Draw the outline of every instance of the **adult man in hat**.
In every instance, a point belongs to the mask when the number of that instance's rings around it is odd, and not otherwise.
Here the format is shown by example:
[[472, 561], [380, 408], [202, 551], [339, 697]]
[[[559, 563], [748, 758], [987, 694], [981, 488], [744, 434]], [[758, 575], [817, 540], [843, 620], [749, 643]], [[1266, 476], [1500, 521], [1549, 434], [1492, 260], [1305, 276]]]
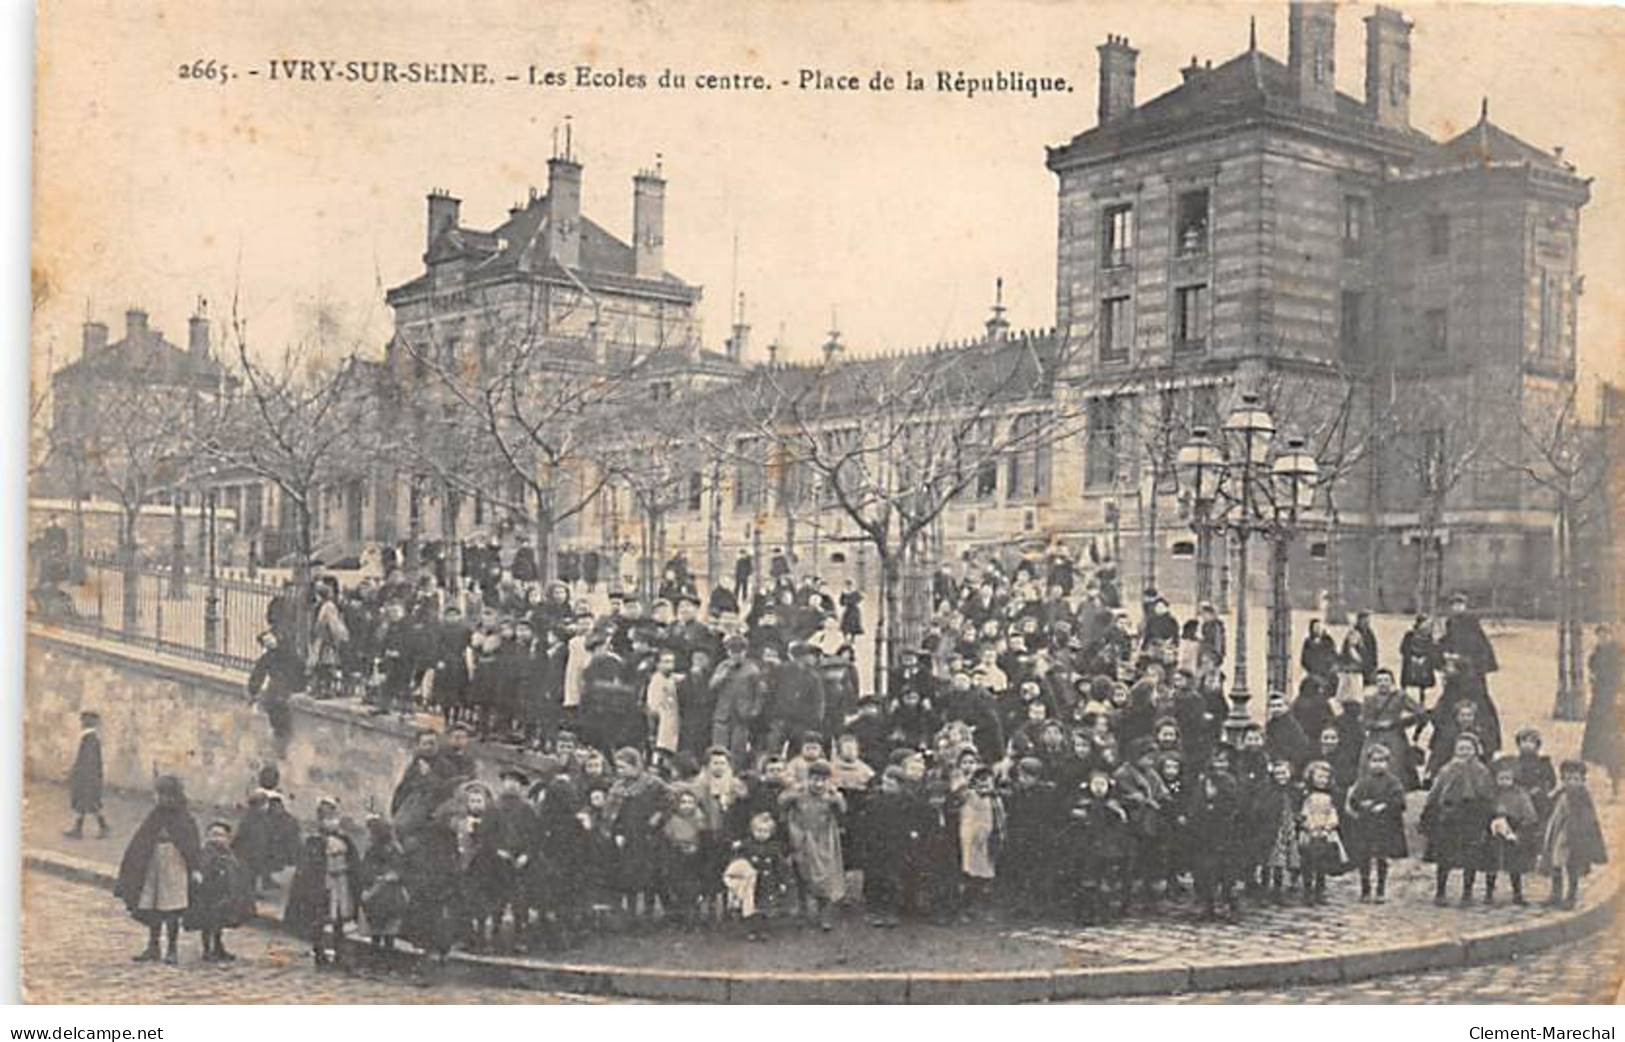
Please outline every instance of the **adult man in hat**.
[[747, 763], [751, 732], [763, 710], [764, 682], [760, 667], [745, 656], [750, 644], [742, 635], [731, 634], [722, 642], [725, 657], [712, 673], [709, 686], [714, 698], [712, 744], [726, 748], [736, 763]]
[[790, 645], [788, 661], [779, 669], [768, 708], [768, 731], [766, 747], [773, 752], [781, 752], [790, 737], [808, 732], [821, 732], [824, 725], [826, 694], [822, 678], [816, 668], [817, 652], [807, 641], [796, 641]]

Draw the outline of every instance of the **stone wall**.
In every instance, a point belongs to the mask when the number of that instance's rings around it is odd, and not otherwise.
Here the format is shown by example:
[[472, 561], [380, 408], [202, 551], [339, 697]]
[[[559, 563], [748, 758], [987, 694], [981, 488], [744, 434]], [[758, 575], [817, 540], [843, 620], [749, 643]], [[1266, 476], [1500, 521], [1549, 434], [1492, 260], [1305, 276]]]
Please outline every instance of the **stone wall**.
[[[279, 760], [265, 715], [246, 701], [244, 674], [32, 623], [27, 640], [25, 702], [25, 769], [30, 777], [66, 779], [78, 744], [78, 713], [93, 709], [100, 714], [106, 780], [108, 787], [147, 792], [158, 774], [178, 774], [194, 803], [230, 807], [244, 800], [261, 765], [277, 762], [295, 814], [307, 818], [319, 795], [336, 795], [348, 816], [357, 821], [374, 809], [387, 811], [391, 791], [409, 759], [413, 724], [365, 715], [349, 705], [294, 698], [292, 737]], [[482, 749], [477, 752], [482, 772], [490, 774], [517, 755], [505, 750]]]

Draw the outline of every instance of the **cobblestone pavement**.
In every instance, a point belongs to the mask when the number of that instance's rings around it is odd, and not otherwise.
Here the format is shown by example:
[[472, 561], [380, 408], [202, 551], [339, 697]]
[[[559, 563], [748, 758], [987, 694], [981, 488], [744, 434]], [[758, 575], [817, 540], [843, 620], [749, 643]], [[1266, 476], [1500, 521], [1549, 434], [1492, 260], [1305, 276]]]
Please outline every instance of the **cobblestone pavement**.
[[318, 1004], [441, 1003], [487, 1004], [592, 1001], [578, 996], [435, 982], [406, 970], [315, 971], [304, 946], [288, 936], [261, 926], [229, 931], [225, 942], [239, 960], [227, 965], [201, 963], [197, 933], [182, 933], [180, 965], [134, 964], [130, 957], [144, 945], [145, 932], [105, 890], [30, 871], [24, 875], [24, 895], [29, 907], [45, 914], [31, 914], [24, 926], [21, 965], [25, 1001], [46, 1004], [100, 1003], [181, 1004], [260, 1003]]
[[[37, 872], [25, 874], [25, 895], [51, 914], [31, 918], [26, 928], [22, 967], [25, 999], [35, 1003], [435, 1003], [458, 1004], [542, 1003], [595, 1001], [579, 996], [433, 982], [406, 971], [359, 970], [349, 973], [313, 970], [297, 941], [266, 928], [253, 927], [229, 932], [227, 942], [240, 961], [224, 967], [199, 963], [196, 934], [183, 934], [181, 965], [135, 965], [129, 958], [142, 945], [142, 931], [103, 890]], [[1611, 1003], [1620, 990], [1625, 938], [1606, 931], [1581, 941], [1506, 963], [1383, 978], [1346, 985], [1181, 994], [1136, 1002], [1180, 1003]]]
[[1625, 942], [1617, 931], [1602, 931], [1583, 940], [1505, 962], [1409, 975], [1388, 976], [1349, 984], [1188, 994], [1158, 998], [1157, 1003], [1308, 1004], [1337, 1003], [1374, 1004], [1478, 1004], [1487, 1003], [1614, 1004], [1625, 1000], [1620, 994], [1625, 957]]
[[[1331, 880], [1329, 904], [1311, 909], [1293, 903], [1281, 908], [1246, 900], [1240, 924], [1203, 923], [1189, 898], [1101, 926], [1085, 928], [1069, 925], [1062, 916], [1029, 924], [994, 921], [947, 925], [911, 922], [895, 930], [873, 930], [856, 911], [841, 918], [829, 934], [783, 923], [767, 944], [744, 945], [734, 931], [719, 929], [689, 933], [656, 926], [650, 931], [607, 933], [567, 952], [567, 961], [707, 970], [810, 971], [912, 970], [979, 971], [1164, 963], [1228, 963], [1432, 940], [1548, 919], [1553, 913], [1539, 906], [1549, 888], [1546, 879], [1529, 880], [1529, 908], [1513, 907], [1504, 882], [1496, 905], [1434, 907], [1432, 867], [1414, 859], [1395, 864], [1387, 904], [1360, 904], [1354, 874]], [[56, 850], [112, 867], [148, 806], [128, 796], [108, 796], [111, 837], [68, 840], [61, 836], [66, 793], [60, 785], [29, 782], [23, 827], [25, 848]], [[1616, 868], [1587, 877], [1581, 903], [1593, 902], [1611, 891]], [[262, 911], [280, 912], [281, 894], [262, 900]], [[1600, 793], [1599, 808], [1606, 814], [1622, 809]], [[1459, 876], [1452, 882], [1451, 899], [1459, 893]]]

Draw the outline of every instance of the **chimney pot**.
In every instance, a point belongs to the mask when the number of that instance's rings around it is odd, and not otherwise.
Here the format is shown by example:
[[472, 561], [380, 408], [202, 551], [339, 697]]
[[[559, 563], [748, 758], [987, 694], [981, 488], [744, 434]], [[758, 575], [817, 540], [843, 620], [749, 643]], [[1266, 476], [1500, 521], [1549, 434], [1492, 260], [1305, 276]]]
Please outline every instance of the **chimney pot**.
[[582, 166], [571, 157], [560, 155], [548, 160], [549, 180], [547, 194], [548, 216], [548, 247], [550, 255], [561, 265], [574, 268], [580, 266], [581, 182]]
[[1288, 65], [1299, 103], [1309, 108], [1330, 112], [1336, 107], [1335, 53], [1336, 4], [1325, 0], [1292, 0], [1289, 9], [1289, 50]]
[[426, 252], [435, 242], [447, 229], [458, 227], [460, 216], [460, 200], [451, 196], [443, 189], [432, 189], [427, 198]]
[[188, 353], [195, 358], [206, 358], [210, 352], [210, 323], [205, 313], [203, 303], [200, 299], [197, 311], [188, 320]]
[[1132, 111], [1135, 105], [1135, 87], [1137, 51], [1130, 46], [1126, 37], [1109, 35], [1106, 42], [1097, 48], [1099, 59], [1099, 92], [1097, 113], [1099, 124], [1104, 125], [1122, 117]]
[[633, 178], [634, 212], [633, 216], [634, 254], [634, 273], [637, 278], [658, 279], [663, 276], [664, 203], [666, 183], [661, 175], [658, 164], [655, 168], [642, 170]]
[[108, 328], [106, 324], [98, 321], [86, 321], [83, 326], [83, 355], [87, 358], [106, 349], [108, 345]]
[[1380, 125], [1401, 129], [1409, 126], [1410, 75], [1411, 54], [1410, 37], [1412, 25], [1395, 9], [1379, 5], [1373, 14], [1364, 19], [1366, 34], [1365, 103], [1368, 117]]
[[148, 334], [148, 316], [146, 311], [138, 308], [131, 308], [126, 311], [126, 339], [132, 345], [145, 341]]

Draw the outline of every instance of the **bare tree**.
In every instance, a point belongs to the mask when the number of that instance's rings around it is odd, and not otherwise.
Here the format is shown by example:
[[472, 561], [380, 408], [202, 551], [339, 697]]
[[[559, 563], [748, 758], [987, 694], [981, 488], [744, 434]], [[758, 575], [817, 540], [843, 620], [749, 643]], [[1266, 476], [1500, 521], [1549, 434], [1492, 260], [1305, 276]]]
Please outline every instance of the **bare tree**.
[[904, 638], [901, 597], [906, 567], [922, 569], [931, 528], [950, 503], [970, 490], [980, 477], [1016, 452], [1037, 450], [1076, 428], [1076, 408], [1052, 394], [1051, 382], [1064, 352], [1048, 337], [1031, 336], [895, 356], [847, 361], [829, 357], [819, 366], [764, 367], [753, 372], [745, 385], [726, 392], [734, 406], [726, 432], [716, 433], [713, 450], [734, 462], [747, 482], [776, 458], [804, 468], [875, 552], [881, 579], [880, 621], [875, 652], [876, 677], [881, 683]]
[[1577, 560], [1577, 534], [1608, 509], [1602, 494], [1607, 480], [1606, 429], [1586, 422], [1579, 411], [1577, 387], [1571, 383], [1556, 395], [1527, 397], [1518, 411], [1518, 437], [1514, 442], [1497, 444], [1495, 456], [1500, 465], [1524, 477], [1551, 499], [1556, 511], [1555, 551], [1559, 598], [1556, 622], [1558, 657], [1554, 717], [1561, 720], [1581, 719], [1584, 710], [1583, 607], [1577, 578], [1585, 564]]
[[251, 352], [245, 324], [234, 304], [230, 329], [241, 392], [222, 399], [200, 443], [202, 460], [213, 466], [253, 475], [276, 489], [292, 515], [293, 572], [296, 589], [294, 630], [301, 653], [308, 635], [308, 597], [315, 546], [314, 520], [319, 495], [367, 473], [395, 442], [376, 409], [379, 372], [377, 365], [363, 359], [354, 347], [342, 355], [315, 341], [291, 345], [271, 362], [258, 361]]
[[439, 346], [399, 333], [394, 345], [404, 363], [393, 366], [409, 409], [431, 418], [425, 424], [413, 423], [411, 459], [434, 476], [451, 495], [482, 496], [494, 506], [530, 520], [535, 529], [538, 561], [544, 583], [552, 578], [555, 534], [559, 526], [582, 514], [600, 494], [613, 473], [599, 466], [597, 418], [633, 402], [658, 375], [656, 362], [689, 345], [606, 343], [598, 338], [596, 320], [585, 338], [553, 335], [542, 290], [532, 288], [522, 302], [491, 300], [477, 310], [482, 316], [470, 342]]
[[1401, 407], [1395, 409], [1394, 430], [1385, 438], [1399, 467], [1414, 483], [1419, 521], [1412, 538], [1417, 549], [1417, 570], [1413, 595], [1416, 611], [1431, 613], [1437, 610], [1448, 545], [1444, 527], [1446, 509], [1454, 494], [1466, 481], [1482, 472], [1491, 452], [1495, 434], [1488, 406], [1476, 387], [1469, 394], [1461, 394], [1459, 383], [1454, 388], [1430, 381], [1407, 387]]

